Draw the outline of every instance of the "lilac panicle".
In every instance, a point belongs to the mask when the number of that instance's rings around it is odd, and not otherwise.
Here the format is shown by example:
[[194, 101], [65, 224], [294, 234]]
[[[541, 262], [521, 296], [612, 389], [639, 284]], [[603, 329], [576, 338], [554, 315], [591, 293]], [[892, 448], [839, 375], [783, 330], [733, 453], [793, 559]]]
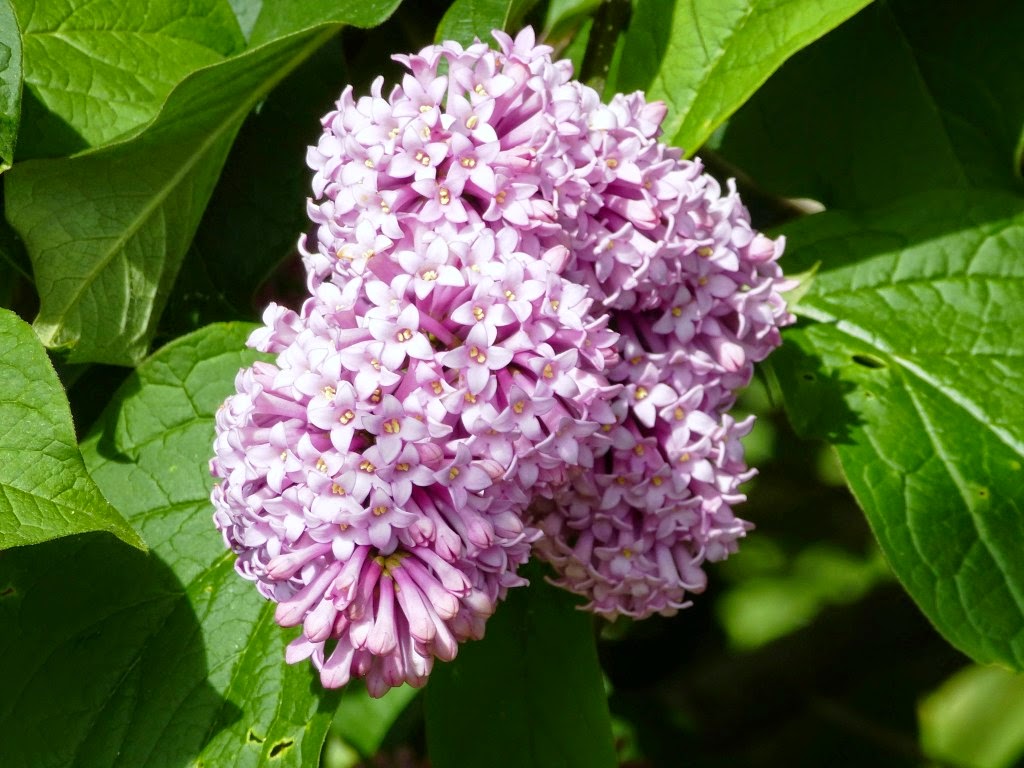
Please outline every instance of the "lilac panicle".
[[674, 612], [705, 585], [702, 562], [728, 556], [749, 526], [731, 513], [749, 476], [739, 440], [752, 426], [726, 414], [754, 365], [779, 344], [779, 327], [790, 321], [779, 292], [786, 287], [776, 263], [784, 244], [755, 233], [732, 185], [724, 192], [700, 167], [656, 140], [665, 107], [634, 94], [603, 103], [525, 29], [514, 39], [496, 31], [499, 49], [447, 42], [398, 58], [409, 73], [387, 94], [379, 78], [365, 97], [345, 89], [306, 159], [315, 173], [308, 210], [316, 235], [299, 241], [311, 294], [299, 312], [271, 304], [249, 345], [277, 357], [239, 372], [236, 390], [219, 411], [213, 461], [215, 521], [237, 558], [236, 569], [277, 605], [277, 623], [303, 628], [286, 653], [289, 662], [310, 658], [329, 688], [363, 676], [374, 696], [403, 683], [423, 685], [435, 658], [450, 660], [465, 639], [477, 638], [532, 549], [554, 566], [557, 583], [588, 598], [588, 608], [607, 616]]

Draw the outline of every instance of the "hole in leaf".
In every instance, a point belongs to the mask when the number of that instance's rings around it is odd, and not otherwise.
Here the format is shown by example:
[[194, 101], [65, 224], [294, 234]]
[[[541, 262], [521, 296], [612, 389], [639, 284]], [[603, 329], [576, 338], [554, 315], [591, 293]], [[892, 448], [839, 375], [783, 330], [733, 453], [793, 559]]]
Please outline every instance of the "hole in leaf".
[[885, 362], [876, 357], [869, 355], [856, 354], [852, 356], [852, 360], [859, 365], [869, 368], [876, 369], [887, 367], [886, 366]]
[[291, 748], [294, 743], [294, 740], [282, 740], [273, 745], [270, 751], [269, 755], [272, 760], [277, 757], [282, 753]]
[[15, 595], [16, 591], [15, 587], [9, 586], [0, 590], [0, 598], [3, 598]]
[[988, 498], [989, 494], [989, 490], [986, 488], [978, 488], [977, 495], [981, 498]]
[[816, 381], [816, 377], [814, 373], [806, 372], [801, 375], [803, 380], [810, 382]]
[[249, 729], [247, 735], [247, 740], [250, 742], [259, 744], [264, 742], [266, 740], [264, 738], [259, 736], [251, 729]]

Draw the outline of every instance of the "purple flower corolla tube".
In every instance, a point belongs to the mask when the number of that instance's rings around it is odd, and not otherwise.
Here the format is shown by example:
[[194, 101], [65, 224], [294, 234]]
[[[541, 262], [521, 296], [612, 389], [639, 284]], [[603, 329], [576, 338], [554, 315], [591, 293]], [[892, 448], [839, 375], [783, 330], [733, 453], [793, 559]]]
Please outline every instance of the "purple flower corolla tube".
[[754, 232], [733, 189], [725, 193], [694, 164], [655, 140], [664, 107], [632, 94], [605, 105], [525, 29], [516, 39], [495, 32], [500, 49], [447, 42], [398, 59], [410, 72], [388, 95], [379, 79], [364, 98], [345, 90], [306, 159], [315, 173], [308, 210], [317, 235], [300, 241], [310, 294], [299, 313], [271, 304], [248, 344], [277, 358], [239, 372], [235, 394], [219, 409], [213, 459], [215, 522], [236, 557], [236, 570], [275, 603], [278, 624], [303, 628], [285, 655], [290, 663], [310, 657], [328, 688], [364, 676], [373, 696], [404, 683], [423, 685], [435, 658], [451, 660], [463, 640], [482, 637], [486, 620], [509, 589], [525, 582], [516, 572], [534, 550], [554, 566], [559, 584], [589, 598], [588, 608], [607, 616], [673, 612], [704, 587], [703, 560], [725, 557], [748, 527], [731, 513], [748, 476], [739, 441], [751, 422], [736, 423], [725, 413], [756, 362], [779, 343], [778, 327], [790, 320], [778, 292], [786, 286], [775, 262], [783, 246]]

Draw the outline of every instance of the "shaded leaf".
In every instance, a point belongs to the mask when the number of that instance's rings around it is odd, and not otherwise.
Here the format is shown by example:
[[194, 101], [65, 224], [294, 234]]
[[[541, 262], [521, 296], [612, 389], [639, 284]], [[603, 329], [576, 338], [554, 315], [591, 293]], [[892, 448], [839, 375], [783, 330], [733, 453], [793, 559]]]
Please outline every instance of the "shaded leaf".
[[69, 362], [102, 362], [129, 366], [145, 356], [170, 289], [237, 130], [254, 104], [337, 30], [333, 26], [295, 34], [194, 74], [175, 89], [154, 125], [130, 141], [70, 159], [22, 162], [7, 176], [8, 217], [23, 238], [33, 263], [42, 306], [34, 327], [46, 346], [68, 351]]
[[542, 568], [535, 563], [525, 569], [532, 586], [513, 590], [488, 622], [485, 640], [464, 644], [454, 662], [435, 665], [426, 693], [428, 742], [432, 764], [437, 768], [458, 768], [469, 765], [486, 765], [498, 768], [527, 768], [535, 766], [594, 768], [617, 765], [611, 735], [611, 726], [594, 643], [592, 617], [575, 609], [579, 599], [544, 582]]
[[18, 150], [21, 157], [53, 156], [107, 143], [153, 119], [173, 87], [192, 72], [241, 50], [245, 44], [227, 0], [194, 0], [184, 5], [162, 0], [145, 0], [128, 4], [114, 0], [67, 0], [57, 3], [45, 0], [14, 0], [24, 39], [25, 86], [32, 96]]
[[43, 349], [29, 326], [8, 310], [0, 309], [0, 472], [0, 550], [88, 531], [108, 531], [133, 546], [146, 549], [140, 537], [100, 492], [86, 471], [76, 441], [69, 406], [60, 382]]
[[0, 0], [0, 174], [13, 164], [14, 150], [20, 121], [22, 84], [22, 46], [20, 32], [10, 0]]
[[786, 63], [728, 123], [719, 150], [768, 192], [789, 197], [811, 197], [830, 207], [875, 207], [903, 196], [940, 187], [976, 185], [1018, 187], [1020, 133], [1024, 123], [1024, 96], [1013, 73], [1024, 69], [1024, 51], [1014, 42], [1024, 28], [1024, 5], [1004, 0], [983, 0], [970, 6], [903, 1], [874, 5]]
[[933, 192], [886, 209], [860, 215], [821, 214], [796, 223], [787, 230], [796, 264], [822, 262], [815, 281], [796, 309], [808, 322], [786, 332], [786, 342], [770, 362], [782, 385], [787, 411], [798, 432], [834, 442], [849, 484], [897, 576], [930, 619], [950, 642], [977, 660], [1024, 666], [1024, 507], [1024, 406], [1018, 394], [1024, 389], [1024, 233], [1024, 200], [996, 193]]
[[436, 34], [436, 40], [454, 40], [466, 45], [472, 43], [476, 37], [485, 42], [492, 41], [491, 32], [496, 29], [505, 30], [514, 36], [522, 19], [537, 0], [456, 0], [451, 5], [440, 22]]
[[619, 68], [615, 91], [645, 90], [649, 100], [663, 99], [670, 108], [664, 126], [665, 137], [691, 154], [697, 150], [720, 124], [741, 105], [790, 55], [846, 20], [871, 0], [836, 0], [825, 4], [815, 0], [695, 0], [689, 3], [678, 3], [673, 0], [638, 0], [628, 29], [622, 56], [630, 64]]

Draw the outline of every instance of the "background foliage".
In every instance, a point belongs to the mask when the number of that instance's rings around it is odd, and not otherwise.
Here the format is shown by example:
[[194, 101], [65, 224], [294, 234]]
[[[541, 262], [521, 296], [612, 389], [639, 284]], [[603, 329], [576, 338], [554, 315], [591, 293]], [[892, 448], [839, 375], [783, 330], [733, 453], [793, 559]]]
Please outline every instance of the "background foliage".
[[[459, 0], [448, 2], [196, 0], [184, 7], [162, 0], [0, 0], [0, 393], [0, 766], [356, 765], [515, 766], [924, 765], [1001, 768], [1024, 758], [1024, 604], [1024, 89], [1024, 6], [1011, 0], [835, 0]], [[641, 88], [670, 107], [663, 138], [699, 155], [716, 176], [736, 178], [757, 226], [788, 236], [785, 270], [806, 275], [793, 305], [800, 319], [740, 405], [761, 418], [746, 448], [760, 471], [742, 513], [759, 527], [736, 557], [713, 569], [710, 591], [674, 618], [597, 625], [534, 571], [532, 588], [515, 592], [489, 626], [488, 637], [437, 669], [424, 696], [402, 688], [375, 702], [357, 687], [325, 694], [307, 667], [283, 664], [289, 633], [273, 624], [271, 607], [233, 573], [231, 559], [210, 523], [208, 461], [215, 408], [232, 389], [233, 373], [256, 358], [242, 344], [268, 297], [295, 303], [303, 291], [293, 245], [304, 226], [305, 148], [342, 85], [398, 75], [390, 54], [530, 23], [594, 86], [612, 92]]]

